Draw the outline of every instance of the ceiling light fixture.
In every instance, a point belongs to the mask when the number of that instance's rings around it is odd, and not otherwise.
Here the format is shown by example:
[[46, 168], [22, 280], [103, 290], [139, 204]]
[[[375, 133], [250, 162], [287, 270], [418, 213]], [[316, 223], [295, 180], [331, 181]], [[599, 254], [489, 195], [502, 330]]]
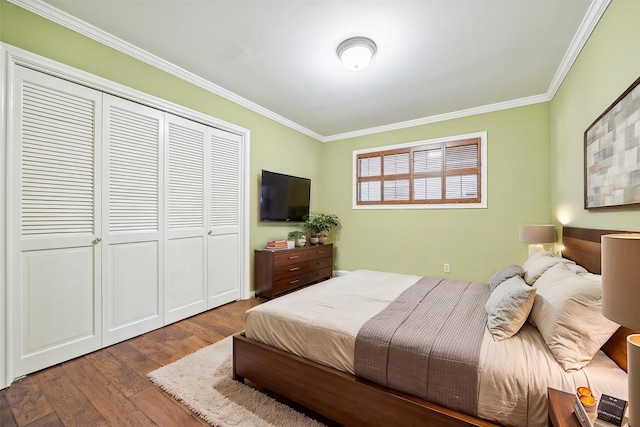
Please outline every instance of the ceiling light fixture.
[[346, 68], [353, 71], [358, 71], [364, 69], [369, 63], [377, 49], [376, 45], [371, 39], [363, 37], [354, 37], [341, 42], [337, 49], [337, 53]]

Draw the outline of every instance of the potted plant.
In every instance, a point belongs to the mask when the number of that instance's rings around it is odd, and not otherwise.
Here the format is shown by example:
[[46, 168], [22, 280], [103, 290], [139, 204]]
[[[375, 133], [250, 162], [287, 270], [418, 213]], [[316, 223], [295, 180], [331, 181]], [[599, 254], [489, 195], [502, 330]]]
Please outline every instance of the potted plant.
[[288, 233], [287, 238], [288, 241], [295, 241], [295, 246], [297, 247], [301, 247], [305, 246], [306, 242], [306, 238], [303, 232], [301, 231], [293, 231]]
[[331, 229], [340, 227], [340, 223], [338, 217], [334, 214], [326, 214], [310, 213], [305, 219], [304, 228], [310, 232], [310, 238], [311, 244], [315, 244], [319, 243], [324, 244], [327, 238], [327, 234]]

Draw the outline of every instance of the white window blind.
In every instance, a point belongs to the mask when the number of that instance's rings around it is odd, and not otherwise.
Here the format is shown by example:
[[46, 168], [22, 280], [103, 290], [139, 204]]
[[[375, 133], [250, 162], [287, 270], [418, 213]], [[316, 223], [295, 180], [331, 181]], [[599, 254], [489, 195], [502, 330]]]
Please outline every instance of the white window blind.
[[442, 198], [442, 177], [433, 177], [431, 178], [415, 178], [413, 181], [413, 196], [414, 200], [438, 200]]
[[365, 202], [372, 202], [381, 201], [381, 181], [367, 181], [358, 183], [358, 200]]
[[410, 160], [409, 153], [403, 153], [388, 154], [384, 154], [383, 160], [384, 158], [383, 175], [392, 175], [405, 174], [409, 173], [409, 166]]
[[377, 176], [381, 175], [381, 159], [380, 154], [372, 157], [363, 157], [358, 159], [358, 164], [359, 176], [364, 177]]
[[436, 205], [482, 203], [482, 137], [441, 139], [437, 142], [421, 142], [383, 149], [378, 148], [367, 152], [358, 153], [356, 159], [357, 170], [356, 177], [356, 205]]

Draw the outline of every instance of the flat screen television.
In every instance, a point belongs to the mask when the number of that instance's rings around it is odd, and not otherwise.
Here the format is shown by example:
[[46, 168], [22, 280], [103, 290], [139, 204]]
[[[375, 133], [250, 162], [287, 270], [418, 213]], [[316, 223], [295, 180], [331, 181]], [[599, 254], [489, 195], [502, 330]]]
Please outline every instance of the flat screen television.
[[309, 214], [311, 179], [298, 177], [262, 170], [262, 174], [260, 196], [260, 221], [276, 221], [303, 222], [305, 217]]

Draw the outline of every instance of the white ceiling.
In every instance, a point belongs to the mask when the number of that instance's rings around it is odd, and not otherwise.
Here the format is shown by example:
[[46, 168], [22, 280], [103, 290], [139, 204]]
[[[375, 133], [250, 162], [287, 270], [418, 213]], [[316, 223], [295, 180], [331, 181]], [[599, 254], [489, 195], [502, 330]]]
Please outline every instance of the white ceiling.
[[[605, 8], [608, 0], [268, 0], [11, 0], [18, 4], [179, 75], [321, 140], [329, 140], [462, 115], [549, 100]], [[378, 49], [368, 68], [358, 72], [346, 71], [335, 53], [340, 41], [353, 36], [365, 36], [374, 40]]]

